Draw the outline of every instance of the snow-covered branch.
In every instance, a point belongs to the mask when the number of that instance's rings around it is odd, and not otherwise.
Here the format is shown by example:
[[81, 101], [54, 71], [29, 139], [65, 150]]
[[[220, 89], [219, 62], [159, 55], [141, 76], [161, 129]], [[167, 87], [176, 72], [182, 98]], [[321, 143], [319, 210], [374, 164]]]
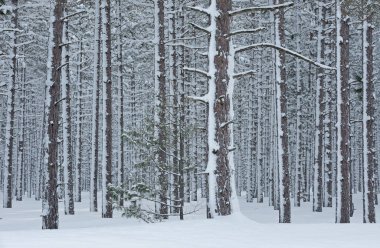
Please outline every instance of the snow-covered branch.
[[248, 70], [250, 71], [246, 71], [241, 73], [237, 73], [233, 75], [234, 80], [235, 79], [238, 79], [242, 77], [247, 76], [255, 75], [256, 72], [253, 70]]
[[87, 11], [85, 10], [81, 11], [80, 11], [70, 14], [71, 15], [67, 15], [60, 19], [63, 21], [68, 19], [74, 16], [79, 15], [83, 13], [87, 13]]
[[245, 46], [238, 48], [234, 49], [236, 53], [241, 52], [255, 48], [273, 48], [284, 52], [307, 62], [323, 69], [330, 70], [336, 70], [336, 68], [324, 65], [324, 64], [319, 63], [292, 50], [279, 46], [269, 43], [260, 43], [256, 44]]
[[1, 6], [0, 7], [0, 13], [7, 14], [9, 11], [9, 13], [12, 12], [13, 8], [12, 10], [12, 6], [7, 5], [3, 5]]
[[282, 8], [290, 7], [294, 5], [294, 3], [292, 2], [285, 2], [287, 3], [273, 5], [267, 6], [258, 6], [245, 8], [233, 11], [229, 11], [229, 14], [232, 16], [240, 14], [249, 12], [264, 11], [273, 11]]
[[209, 30], [209, 29], [198, 25], [194, 23], [188, 23], [196, 29], [207, 33], [211, 32]]
[[210, 11], [207, 9], [197, 6], [194, 7], [190, 6], [186, 6], [186, 8], [196, 11], [206, 14], [210, 14]]
[[4, 29], [0, 29], [0, 33], [3, 32], [23, 32], [23, 30], [19, 29], [6, 28]]
[[208, 73], [202, 70], [194, 68], [184, 67], [183, 69], [184, 71], [195, 72], [203, 75], [209, 78], [210, 76]]
[[237, 35], [240, 34], [255, 33], [262, 31], [266, 29], [265, 27], [258, 27], [260, 28], [252, 29], [247, 29], [237, 30], [230, 33], [229, 36]]
[[205, 102], [203, 103], [207, 103], [209, 102], [208, 100], [208, 96], [207, 94], [201, 97], [193, 96], [186, 96], [186, 98], [191, 100]]

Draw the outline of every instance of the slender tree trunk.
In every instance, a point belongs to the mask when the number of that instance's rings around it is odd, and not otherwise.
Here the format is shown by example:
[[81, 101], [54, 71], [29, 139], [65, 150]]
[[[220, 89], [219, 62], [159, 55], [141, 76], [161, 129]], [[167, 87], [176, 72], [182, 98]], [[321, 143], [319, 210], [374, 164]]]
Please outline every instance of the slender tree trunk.
[[[278, 157], [279, 183], [280, 181], [279, 194], [280, 201], [279, 220], [280, 223], [291, 223], [290, 191], [290, 176], [288, 156], [288, 129], [287, 106], [287, 88], [286, 81], [285, 58], [285, 52], [281, 51], [276, 51], [276, 83], [277, 107], [278, 145]], [[285, 39], [285, 22], [284, 9], [277, 10], [277, 15], [275, 20], [276, 34], [275, 45], [284, 47]], [[282, 0], [278, 0], [278, 5], [285, 2]]]
[[92, 144], [91, 153], [90, 182], [90, 212], [98, 212], [98, 202], [97, 198], [98, 188], [99, 158], [99, 125], [100, 93], [101, 69], [101, 52], [102, 44], [101, 40], [102, 26], [102, 16], [100, 12], [100, 4], [102, 0], [95, 0], [95, 30], [94, 69], [94, 73], [92, 99], [93, 100], [92, 107], [92, 132], [91, 139], [92, 137], [91, 146]]
[[78, 78], [77, 79], [77, 109], [76, 132], [76, 149], [75, 154], [76, 160], [75, 164], [76, 168], [75, 188], [75, 202], [81, 202], [82, 186], [82, 144], [82, 113], [83, 115], [82, 106], [82, 85], [83, 71], [82, 73], [83, 65], [83, 42], [81, 41], [80, 43], [79, 62], [77, 74]]
[[[313, 211], [318, 212], [322, 212], [323, 194], [323, 128], [323, 120], [325, 108], [324, 97], [324, 82], [325, 78], [323, 69], [319, 68], [317, 70], [316, 104], [316, 114], [315, 118], [316, 122], [315, 129], [315, 154], [314, 165], [313, 202]], [[325, 47], [325, 25], [324, 21], [326, 13], [324, 5], [325, 5], [324, 1], [320, 1], [318, 4], [318, 19], [319, 27], [318, 25], [317, 44], [317, 62], [321, 64], [324, 59]]]
[[157, 192], [158, 196], [156, 209], [161, 217], [167, 219], [168, 217], [168, 206], [167, 202], [168, 184], [166, 146], [166, 87], [165, 64], [165, 11], [164, 0], [155, 0], [155, 34], [156, 38], [155, 65], [155, 95], [156, 99], [155, 108], [155, 137], [158, 147], [157, 146], [156, 163], [158, 175], [157, 181], [158, 185]]
[[374, 86], [373, 69], [373, 37], [372, 14], [368, 15], [370, 16], [364, 17], [362, 30], [363, 62], [363, 137], [363, 171], [364, 177], [363, 186], [363, 223], [376, 223], [375, 214], [375, 198], [374, 175], [375, 144], [374, 139], [374, 113], [375, 109], [374, 105], [375, 99], [374, 94], [375, 90]]
[[103, 196], [102, 199], [102, 218], [112, 218], [113, 213], [111, 193], [108, 189], [108, 185], [112, 183], [112, 71], [111, 40], [111, 5], [110, 0], [102, 0], [102, 12], [103, 30], [102, 34], [103, 46], [103, 95], [103, 131], [102, 136], [103, 140], [102, 153], [102, 192]]
[[[10, 51], [11, 63], [10, 76], [10, 80], [8, 89], [7, 106], [7, 114], [6, 133], [5, 138], [6, 142], [5, 149], [4, 169], [3, 192], [3, 208], [12, 208], [12, 185], [13, 153], [13, 149], [15, 121], [15, 107], [16, 85], [17, 63], [17, 32], [12, 30], [12, 40], [13, 44]], [[12, 0], [12, 7], [11, 27], [16, 30], [18, 26], [18, 0]]]
[[[123, 187], [124, 183], [124, 140], [123, 136], [124, 128], [124, 88], [123, 83], [124, 85], [123, 76], [123, 54], [122, 35], [123, 37], [122, 28], [122, 19], [121, 4], [121, 0], [118, 0], [117, 4], [118, 20], [118, 33], [119, 31], [117, 43], [118, 49], [118, 79], [119, 97], [118, 95], [119, 101], [119, 126], [120, 134], [119, 132], [118, 163], [118, 184]], [[119, 203], [122, 207], [124, 204], [124, 196], [122, 193], [120, 196], [120, 201]]]

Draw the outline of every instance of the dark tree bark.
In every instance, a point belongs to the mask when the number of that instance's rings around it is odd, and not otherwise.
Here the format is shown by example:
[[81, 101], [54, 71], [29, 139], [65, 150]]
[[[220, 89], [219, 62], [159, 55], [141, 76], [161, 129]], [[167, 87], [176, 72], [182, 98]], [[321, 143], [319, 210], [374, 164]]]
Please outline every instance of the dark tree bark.
[[105, 121], [105, 130], [103, 130], [103, 156], [103, 174], [103, 192], [104, 196], [103, 199], [102, 218], [112, 218], [113, 213], [111, 192], [108, 189], [108, 185], [112, 183], [112, 71], [111, 38], [111, 4], [110, 0], [103, 0], [105, 5], [103, 10], [105, 14], [103, 22], [105, 30], [104, 34], [103, 55], [103, 75], [103, 92], [103, 105], [104, 115], [103, 121]]
[[[6, 142], [4, 172], [4, 188], [3, 208], [12, 208], [12, 193], [13, 154], [14, 146], [13, 148], [14, 135], [15, 113], [15, 107], [16, 85], [17, 63], [17, 40], [16, 31], [13, 31], [13, 45], [11, 49], [11, 81], [9, 84], [9, 88], [7, 104], [7, 114], [6, 137]], [[17, 29], [18, 25], [18, 8], [15, 6], [18, 6], [18, 0], [12, 0], [13, 11], [11, 21], [12, 28]]]
[[[71, 110], [70, 77], [70, 48], [68, 43], [69, 41], [69, 26], [68, 18], [64, 20], [63, 30], [62, 47], [63, 45], [62, 60], [62, 65], [64, 65], [62, 73], [61, 84], [62, 109], [63, 137], [63, 148], [64, 172], [64, 191], [65, 214], [74, 215], [74, 188], [73, 165], [72, 147], [71, 128]], [[64, 15], [67, 15], [67, 10], [65, 8]]]
[[[283, 50], [277, 52], [276, 59], [276, 73], [278, 76], [276, 77], [277, 91], [277, 115], [277, 120], [279, 127], [279, 142], [278, 140], [279, 151], [280, 169], [279, 167], [280, 175], [280, 200], [279, 223], [290, 223], [291, 221], [290, 189], [290, 179], [288, 147], [288, 129], [287, 106], [287, 95], [285, 53]], [[284, 47], [285, 45], [285, 18], [284, 9], [282, 8], [276, 12], [276, 37], [277, 35], [276, 42], [281, 44], [275, 44]], [[278, 0], [278, 4], [283, 4], [285, 0]]]
[[167, 195], [168, 189], [168, 176], [167, 171], [166, 138], [166, 88], [165, 55], [165, 0], [155, 0], [156, 21], [155, 25], [157, 42], [156, 47], [156, 72], [155, 79], [156, 83], [155, 87], [156, 93], [156, 108], [155, 113], [156, 123], [155, 132], [157, 143], [157, 164], [156, 164], [158, 172], [158, 188], [159, 214], [163, 219], [168, 219], [168, 205], [167, 203], [168, 199]]
[[349, 19], [344, 5], [341, 6], [339, 0], [337, 2], [337, 71], [338, 69], [337, 78], [337, 105], [338, 111], [337, 137], [338, 135], [337, 146], [338, 171], [337, 176], [338, 190], [337, 194], [339, 194], [337, 205], [337, 222], [344, 223], [349, 223], [350, 221], [351, 202], [350, 183], [350, 152], [349, 148], [350, 142], [350, 125], [349, 88]]
[[365, 178], [368, 179], [362, 183], [365, 185], [363, 192], [365, 201], [364, 202], [364, 222], [374, 223], [376, 222], [375, 213], [375, 183], [374, 179], [375, 157], [374, 123], [375, 105], [374, 107], [375, 99], [374, 95], [375, 89], [374, 85], [373, 64], [373, 37], [372, 14], [370, 14], [363, 22], [363, 84], [368, 84], [363, 86], [363, 109], [363, 136], [364, 138], [363, 143], [364, 147], [363, 152], [365, 167], [368, 170], [362, 173], [367, 173]]
[[216, 161], [216, 172], [215, 170], [217, 187], [217, 207], [219, 215], [230, 215], [232, 210], [230, 201], [231, 195], [231, 177], [229, 155], [229, 147], [231, 139], [229, 127], [230, 119], [230, 110], [232, 103], [228, 94], [228, 88], [230, 81], [228, 70], [229, 66], [230, 44], [230, 28], [231, 18], [228, 12], [232, 9], [232, 0], [216, 0], [216, 6], [219, 13], [216, 19], [216, 44], [217, 52], [214, 58], [215, 68], [215, 84], [216, 88], [215, 95], [215, 102], [213, 108], [215, 115], [216, 142], [219, 146], [218, 150], [211, 151], [217, 156]]
[[45, 115], [47, 115], [46, 121], [47, 137], [45, 145], [46, 159], [47, 163], [44, 169], [46, 171], [45, 180], [46, 182], [44, 187], [43, 198], [42, 229], [58, 229], [58, 197], [57, 193], [58, 151], [58, 143], [59, 115], [59, 108], [58, 103], [60, 99], [61, 62], [62, 60], [62, 41], [63, 21], [62, 19], [66, 2], [65, 0], [55, 0], [53, 6], [53, 16], [51, 25], [52, 25], [49, 39], [48, 74], [46, 84], [46, 106]]
[[[316, 91], [317, 98], [316, 109], [317, 107], [316, 116], [316, 133], [315, 137], [316, 141], [316, 146], [314, 175], [313, 200], [313, 211], [318, 212], [322, 212], [323, 196], [323, 149], [324, 127], [324, 113], [325, 109], [324, 94], [324, 85], [325, 77], [323, 68], [317, 68], [317, 84]], [[317, 62], [321, 64], [324, 59], [325, 51], [325, 23], [326, 9], [324, 5], [324, 2], [320, 2], [321, 5], [318, 9], [319, 20], [317, 54]]]
[[[118, 58], [117, 56], [118, 64], [118, 68], [119, 102], [119, 124], [120, 132], [119, 143], [118, 172], [118, 183], [120, 186], [124, 185], [124, 137], [122, 136], [124, 129], [124, 95], [123, 60], [123, 50], [122, 39], [123, 35], [122, 30], [122, 21], [121, 4], [121, 0], [118, 0], [117, 5], [118, 3], [118, 17], [119, 23], [118, 21], [119, 28], [118, 26], [119, 31], [118, 38]], [[119, 203], [122, 207], [124, 204], [124, 194], [121, 194]]]
[[92, 138], [92, 145], [90, 186], [90, 212], [98, 212], [98, 201], [97, 197], [98, 189], [99, 159], [99, 135], [100, 131], [99, 126], [100, 121], [99, 117], [100, 107], [100, 102], [101, 68], [101, 59], [102, 43], [101, 39], [102, 27], [102, 17], [100, 9], [100, 5], [102, 0], [96, 0], [95, 5], [95, 14], [96, 12], [95, 20], [95, 37], [96, 47], [94, 55], [94, 70], [93, 95]]

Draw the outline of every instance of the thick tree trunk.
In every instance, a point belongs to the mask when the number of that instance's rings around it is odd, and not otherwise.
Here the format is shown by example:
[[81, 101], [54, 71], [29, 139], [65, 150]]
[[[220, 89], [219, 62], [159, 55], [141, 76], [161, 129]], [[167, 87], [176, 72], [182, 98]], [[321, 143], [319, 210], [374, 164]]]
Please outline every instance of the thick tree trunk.
[[44, 164], [45, 178], [45, 182], [43, 195], [42, 222], [42, 229], [58, 229], [58, 201], [57, 188], [58, 156], [58, 143], [59, 115], [59, 107], [57, 103], [60, 99], [60, 86], [61, 72], [62, 50], [62, 39], [63, 23], [62, 19], [66, 2], [65, 0], [57, 0], [52, 2], [52, 8], [53, 8], [50, 26], [48, 57], [46, 88], [45, 109], [46, 129], [47, 133], [45, 135], [45, 160], [48, 164]]
[[[215, 51], [210, 62], [214, 64], [215, 68], [214, 73], [215, 82], [214, 89], [210, 89], [209, 94], [214, 94], [214, 101], [209, 103], [212, 117], [208, 122], [213, 122], [210, 128], [214, 128], [213, 135], [210, 137], [215, 145], [210, 146], [210, 152], [215, 159], [216, 165], [215, 171], [208, 171], [214, 174], [216, 182], [216, 188], [214, 192], [216, 193], [216, 209], [210, 209], [220, 215], [230, 215], [232, 211], [231, 196], [232, 192], [231, 188], [232, 184], [231, 165], [232, 161], [230, 156], [232, 139], [231, 135], [232, 125], [231, 112], [233, 107], [231, 102], [233, 93], [229, 87], [233, 86], [233, 78], [230, 78], [231, 74], [231, 60], [229, 56], [233, 57], [230, 44], [230, 37], [229, 39], [231, 21], [228, 12], [232, 9], [232, 4], [231, 0], [215, 0], [216, 4], [215, 8], [218, 12], [218, 16], [213, 16], [210, 18], [215, 18], [215, 32], [214, 36], [215, 42]], [[209, 183], [213, 179], [209, 177]], [[212, 6], [214, 1], [210, 1]], [[214, 162], [213, 159], [209, 161]]]
[[350, 191], [350, 163], [349, 159], [350, 131], [349, 118], [350, 114], [349, 101], [349, 19], [344, 6], [341, 6], [340, 0], [336, 0], [336, 8], [337, 42], [336, 46], [337, 52], [337, 59], [336, 63], [337, 71], [337, 149], [337, 206], [336, 222], [345, 223], [349, 223], [350, 221], [351, 200]]
[[[73, 163], [72, 150], [71, 127], [71, 106], [70, 83], [70, 67], [69, 65], [70, 61], [69, 38], [68, 40], [69, 31], [68, 27], [69, 23], [66, 18], [63, 23], [62, 51], [61, 74], [61, 89], [62, 105], [63, 147], [63, 158], [64, 180], [64, 194], [65, 214], [74, 215], [74, 192]], [[64, 16], [68, 13], [64, 10]]]

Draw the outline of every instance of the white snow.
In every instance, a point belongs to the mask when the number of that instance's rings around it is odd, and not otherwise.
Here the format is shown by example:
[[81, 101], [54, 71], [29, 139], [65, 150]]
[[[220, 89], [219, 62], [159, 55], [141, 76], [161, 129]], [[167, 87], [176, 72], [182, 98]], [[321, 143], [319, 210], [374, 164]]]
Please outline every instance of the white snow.
[[[244, 194], [240, 202], [243, 215], [237, 214], [233, 216], [213, 219], [205, 219], [205, 214], [204, 204], [201, 211], [185, 217], [185, 221], [180, 221], [175, 217], [165, 223], [147, 224], [131, 219], [121, 218], [119, 213], [115, 213], [115, 219], [101, 219], [101, 213], [89, 212], [88, 194], [84, 193], [84, 202], [76, 204], [76, 216], [70, 216], [60, 215], [60, 230], [41, 230], [41, 202], [26, 198], [23, 202], [15, 202], [14, 209], [0, 209], [0, 248], [45, 248], [54, 246], [56, 248], [78, 247], [83, 248], [125, 247], [186, 248], [202, 247], [213, 248], [234, 247], [245, 248], [260, 247], [271, 248], [295, 248], [299, 247], [316, 248], [341, 248], [375, 247], [380, 241], [380, 224], [359, 224], [362, 220], [362, 215], [359, 209], [355, 214], [351, 224], [334, 224], [334, 208], [325, 208], [323, 213], [312, 213], [312, 203], [302, 203], [302, 208], [293, 208], [292, 220], [297, 224], [275, 224], [278, 220], [278, 212], [269, 207], [267, 197], [263, 204], [253, 203], [246, 203]], [[359, 207], [361, 199], [361, 195], [356, 195], [355, 202]], [[63, 202], [60, 202], [60, 210], [63, 211]]]

